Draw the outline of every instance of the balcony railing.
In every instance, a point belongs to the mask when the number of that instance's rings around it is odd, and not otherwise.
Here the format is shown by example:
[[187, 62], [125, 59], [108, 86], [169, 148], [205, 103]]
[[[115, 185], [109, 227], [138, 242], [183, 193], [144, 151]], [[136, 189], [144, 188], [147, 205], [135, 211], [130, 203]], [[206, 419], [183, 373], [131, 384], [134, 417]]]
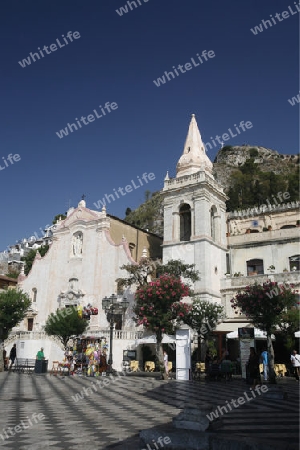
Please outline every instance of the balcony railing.
[[261, 284], [271, 279], [271, 280], [279, 283], [283, 283], [299, 285], [299, 271], [295, 271], [291, 272], [286, 272], [270, 274], [255, 275], [249, 276], [242, 276], [236, 277], [232, 276], [225, 279], [221, 279], [221, 290], [225, 289], [242, 287], [256, 282], [259, 284]]

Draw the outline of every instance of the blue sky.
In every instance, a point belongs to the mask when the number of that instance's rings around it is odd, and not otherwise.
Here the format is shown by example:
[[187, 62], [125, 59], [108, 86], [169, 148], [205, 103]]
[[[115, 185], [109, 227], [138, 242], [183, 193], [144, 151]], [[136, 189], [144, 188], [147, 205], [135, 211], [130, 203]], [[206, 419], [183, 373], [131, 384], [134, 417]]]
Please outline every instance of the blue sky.
[[[69, 206], [76, 206], [82, 195], [86, 195], [87, 208], [96, 209], [93, 203], [146, 173], [154, 173], [155, 177], [146, 187], [151, 191], [161, 190], [167, 169], [173, 177], [177, 162], [182, 152], [191, 114], [195, 113], [204, 142], [243, 121], [252, 121], [253, 127], [227, 142], [228, 145], [248, 144], [265, 146], [286, 154], [297, 154], [299, 138], [299, 107], [290, 105], [288, 100], [299, 93], [299, 15], [293, 1], [261, 0], [242, 1], [206, 0], [140, 0], [141, 5], [120, 17], [116, 10], [125, 5], [125, 0], [2, 0], [0, 9], [1, 65], [1, 131], [0, 182], [2, 193], [2, 214], [0, 240], [0, 250], [20, 239], [40, 232], [39, 228], [51, 223], [56, 214], [65, 212]], [[203, 51], [214, 51], [215, 57], [158, 87], [152, 82], [174, 67], [186, 64]], [[61, 139], [55, 134], [78, 118], [87, 117], [107, 102], [117, 102], [118, 108]], [[107, 205], [107, 212], [124, 219], [126, 207], [135, 208], [143, 202], [145, 189], [141, 187]], [[289, 5], [295, 13], [254, 36], [250, 29], [276, 14], [288, 10]], [[18, 62], [47, 45], [48, 53], [23, 68]], [[64, 45], [63, 37], [70, 31], [79, 31], [80, 37]], [[21, 159], [10, 164], [8, 154], [19, 154]], [[208, 151], [208, 156], [213, 160], [219, 148]], [[57, 43], [56, 51], [49, 51], [49, 45]]]

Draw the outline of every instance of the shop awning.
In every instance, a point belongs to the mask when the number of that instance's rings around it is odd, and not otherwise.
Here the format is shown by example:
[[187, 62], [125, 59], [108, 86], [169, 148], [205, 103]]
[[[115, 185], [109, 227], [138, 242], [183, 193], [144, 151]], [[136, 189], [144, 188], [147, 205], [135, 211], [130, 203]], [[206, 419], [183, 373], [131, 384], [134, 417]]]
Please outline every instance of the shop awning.
[[[156, 336], [154, 335], [149, 335], [151, 336], [146, 336], [140, 339], [138, 339], [135, 341], [135, 345], [146, 344], [155, 344], [156, 342]], [[176, 337], [172, 335], [171, 336], [169, 335], [164, 334], [163, 336], [162, 343], [176, 343]]]
[[[256, 328], [254, 328], [254, 333], [255, 339], [267, 339], [267, 335], [266, 332]], [[238, 331], [234, 331], [232, 332], [227, 334], [226, 337], [228, 339], [238, 339]], [[272, 333], [271, 338], [273, 340], [275, 340], [275, 337]]]

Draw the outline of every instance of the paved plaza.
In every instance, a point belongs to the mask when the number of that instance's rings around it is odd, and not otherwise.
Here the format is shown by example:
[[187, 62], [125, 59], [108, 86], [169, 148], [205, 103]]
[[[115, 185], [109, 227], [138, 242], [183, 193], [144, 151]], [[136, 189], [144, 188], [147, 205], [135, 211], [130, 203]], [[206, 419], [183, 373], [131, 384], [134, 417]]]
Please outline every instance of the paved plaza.
[[[101, 384], [103, 379], [70, 376], [30, 375], [4, 372], [0, 374], [0, 447], [9, 450], [37, 450], [42, 449], [65, 450], [128, 449], [132, 450], [146, 448], [139, 443], [139, 431], [156, 427], [166, 430], [170, 429], [172, 418], [176, 416], [184, 405], [200, 405], [207, 402], [221, 407], [230, 401], [251, 392], [248, 385], [238, 378], [230, 382], [204, 381], [179, 382], [174, 380], [165, 381], [148, 378], [124, 376], [112, 379], [106, 378], [106, 387]], [[222, 415], [221, 421], [213, 421], [211, 426], [218, 425], [215, 429], [218, 436], [231, 437], [239, 437], [245, 440], [257, 439], [262, 446], [286, 449], [296, 449], [298, 443], [299, 407], [299, 384], [293, 378], [282, 378], [275, 387], [269, 386], [268, 392]]]

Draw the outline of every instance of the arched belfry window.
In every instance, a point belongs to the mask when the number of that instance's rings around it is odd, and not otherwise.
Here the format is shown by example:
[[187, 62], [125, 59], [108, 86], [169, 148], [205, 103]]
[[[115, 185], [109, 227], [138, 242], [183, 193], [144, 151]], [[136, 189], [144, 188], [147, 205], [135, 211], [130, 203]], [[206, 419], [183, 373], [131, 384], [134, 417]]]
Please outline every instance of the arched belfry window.
[[210, 233], [213, 240], [216, 240], [216, 222], [217, 210], [216, 206], [212, 206], [210, 212]]
[[180, 220], [180, 241], [190, 241], [191, 235], [191, 209], [190, 205], [186, 204], [182, 204], [179, 210]]

